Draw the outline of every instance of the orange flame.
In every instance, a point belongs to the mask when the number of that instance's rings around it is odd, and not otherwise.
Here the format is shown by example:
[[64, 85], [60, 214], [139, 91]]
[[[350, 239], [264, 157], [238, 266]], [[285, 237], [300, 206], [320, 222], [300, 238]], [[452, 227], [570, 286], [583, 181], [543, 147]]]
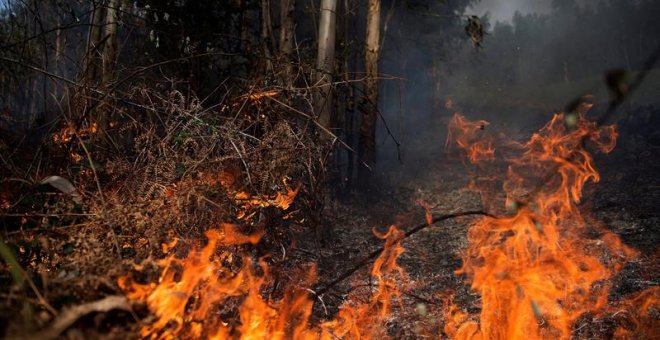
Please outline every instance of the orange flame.
[[88, 127], [83, 127], [76, 131], [75, 127], [74, 127], [73, 123], [70, 123], [59, 131], [53, 134], [53, 141], [56, 143], [61, 144], [70, 142], [76, 134], [83, 137], [97, 133], [98, 126], [96, 122], [94, 122]]
[[[218, 230], [207, 230], [208, 244], [200, 251], [190, 251], [186, 258], [178, 259], [171, 255], [160, 262], [163, 270], [157, 283], [137, 284], [129, 277], [120, 278], [119, 284], [131, 300], [144, 301], [156, 317], [156, 321], [143, 327], [140, 333], [142, 337], [159, 339], [194, 338], [225, 339], [229, 338], [252, 339], [333, 339], [345, 337], [370, 339], [383, 334], [383, 325], [391, 310], [391, 301], [399, 296], [398, 282], [405, 274], [395, 261], [403, 250], [399, 243], [404, 233], [391, 226], [386, 234], [378, 236], [386, 240], [384, 251], [375, 262], [371, 272], [376, 281], [376, 291], [367, 302], [348, 301], [343, 305], [335, 319], [314, 326], [309, 324], [313, 303], [308, 289], [316, 279], [315, 266], [309, 266], [297, 283], [288, 289], [283, 299], [276, 301], [262, 297], [262, 291], [272, 282], [266, 262], [260, 259], [256, 265], [248, 256], [243, 256], [240, 268], [236, 272], [229, 269], [236, 260], [230, 252], [224, 250], [228, 245], [257, 244], [262, 234], [242, 235], [236, 226], [225, 224]], [[217, 311], [219, 306], [229, 306], [238, 301], [238, 317], [221, 317]]]
[[433, 224], [433, 220], [431, 212], [432, 208], [430, 204], [424, 200], [418, 199], [417, 204], [421, 206], [425, 211], [425, 219], [428, 225], [432, 225]]
[[[623, 261], [635, 255], [635, 251], [623, 245], [617, 236], [603, 229], [598, 231], [603, 235], [600, 240], [589, 240], [584, 235], [588, 225], [576, 204], [581, 201], [583, 185], [589, 181], [597, 182], [600, 178], [593, 165], [592, 157], [585, 149], [584, 141], [588, 140], [603, 152], [612, 151], [618, 134], [613, 126], [599, 128], [581, 114], [573, 130], [566, 126], [563, 114], [556, 114], [549, 123], [524, 144], [509, 142], [505, 144], [521, 152], [519, 157], [507, 160], [509, 164], [507, 176], [503, 183], [507, 206], [514, 216], [499, 219], [487, 218], [480, 219], [471, 226], [468, 235], [469, 246], [464, 256], [463, 266], [457, 273], [466, 274], [471, 281], [471, 287], [481, 295], [481, 311], [478, 317], [468, 315], [453, 304], [446, 314], [445, 332], [454, 339], [519, 339], [570, 338], [574, 321], [586, 312], [602, 312], [607, 305], [608, 279], [619, 270]], [[489, 123], [483, 121], [471, 122], [456, 113], [450, 124], [448, 145], [454, 143], [465, 152], [471, 163], [493, 159], [495, 154], [489, 136], [478, 136], [479, 129]], [[539, 181], [549, 181], [539, 190], [535, 189]], [[538, 177], [548, 173], [554, 174], [548, 178]]]
[[445, 146], [448, 148], [454, 146], [464, 151], [468, 159], [472, 164], [481, 161], [494, 159], [495, 155], [495, 151], [492, 144], [492, 140], [486, 138], [482, 138], [484, 128], [490, 124], [486, 120], [481, 120], [472, 122], [467, 120], [466, 118], [457, 112], [448, 123], [448, 133]]

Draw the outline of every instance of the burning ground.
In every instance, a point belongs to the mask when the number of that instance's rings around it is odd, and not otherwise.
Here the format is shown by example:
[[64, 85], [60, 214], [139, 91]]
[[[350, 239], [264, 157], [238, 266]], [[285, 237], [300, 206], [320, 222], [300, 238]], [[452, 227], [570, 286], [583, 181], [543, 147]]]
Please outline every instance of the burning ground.
[[[28, 280], [28, 291], [14, 288], [5, 295], [5, 331], [8, 336], [90, 338], [102, 337], [187, 338], [474, 338], [651, 338], [658, 333], [658, 282], [660, 271], [656, 263], [658, 234], [657, 164], [660, 148], [655, 131], [641, 131], [635, 120], [600, 126], [589, 120], [591, 104], [585, 103], [572, 112], [555, 114], [539, 130], [512, 133], [501, 126], [455, 114], [449, 122], [445, 141], [438, 139], [437, 153], [430, 153], [413, 180], [394, 173], [382, 174], [380, 190], [339, 201], [325, 200], [321, 217], [313, 215], [314, 197], [304, 179], [289, 176], [279, 164], [248, 163], [247, 167], [268, 169], [268, 177], [247, 179], [240, 162], [225, 161], [221, 166], [199, 166], [185, 175], [163, 177], [147, 200], [121, 201], [123, 187], [106, 187], [104, 200], [74, 214], [73, 198], [50, 191], [50, 203], [76, 223], [42, 230], [26, 217], [7, 215], [24, 227], [5, 236], [17, 255], [18, 265], [6, 267], [16, 281]], [[278, 125], [262, 138], [253, 155], [275, 152], [269, 146], [296, 135], [289, 126]], [[169, 150], [150, 147], [153, 158]], [[469, 216], [442, 218], [459, 212], [476, 212]], [[297, 152], [299, 145], [292, 145], [282, 156]], [[183, 137], [174, 147], [181, 147], [192, 142]], [[230, 141], [240, 136], [217, 133]], [[248, 182], [263, 188], [245, 190]], [[11, 315], [21, 310], [26, 314], [20, 319]], [[115, 170], [122, 183], [131, 181]], [[111, 294], [116, 300], [98, 300]], [[149, 168], [145, 177], [158, 170]]]

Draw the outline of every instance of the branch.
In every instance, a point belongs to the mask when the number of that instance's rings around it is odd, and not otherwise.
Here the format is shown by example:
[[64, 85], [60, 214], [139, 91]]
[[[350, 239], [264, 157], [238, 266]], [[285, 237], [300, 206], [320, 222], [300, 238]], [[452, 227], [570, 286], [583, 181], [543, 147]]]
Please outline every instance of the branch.
[[90, 313], [97, 312], [107, 312], [114, 309], [120, 309], [128, 311], [131, 311], [131, 308], [124, 296], [107, 296], [109, 297], [96, 301], [76, 306], [65, 310], [53, 321], [49, 327], [27, 338], [41, 340], [52, 339], [57, 337], [80, 318]]
[[[368, 264], [375, 259], [384, 251], [384, 247], [381, 247], [372, 252], [350, 269], [345, 272], [332, 281], [326, 284], [323, 284], [321, 288], [315, 289], [315, 292], [318, 297], [337, 284], [351, 276], [360, 269]], [[460, 217], [477, 215], [495, 218], [494, 216], [483, 211], [466, 211], [464, 212], [459, 212], [440, 216], [432, 219], [431, 223], [424, 223], [416, 226], [408, 231], [399, 239], [395, 242], [399, 242], [424, 229], [444, 220], [452, 219]]]

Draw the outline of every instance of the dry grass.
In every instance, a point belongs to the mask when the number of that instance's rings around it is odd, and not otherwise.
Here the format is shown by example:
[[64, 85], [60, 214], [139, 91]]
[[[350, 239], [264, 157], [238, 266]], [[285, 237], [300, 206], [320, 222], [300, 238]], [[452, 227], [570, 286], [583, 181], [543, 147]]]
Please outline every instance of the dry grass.
[[[122, 95], [122, 100], [108, 99], [95, 107], [108, 115], [95, 131], [89, 117], [97, 115], [85, 113], [91, 100], [82, 93], [76, 93], [64, 101], [66, 110], [57, 128], [43, 135], [44, 146], [25, 144], [6, 153], [15, 140], [11, 134], [2, 134], [0, 141], [3, 157], [0, 166], [5, 174], [0, 185], [0, 221], [5, 231], [5, 241], [27, 273], [36, 279], [36, 289], [57, 309], [118, 292], [117, 278], [137, 268], [157, 270], [154, 260], [162, 255], [162, 245], [174, 239], [181, 239], [179, 248], [184, 252], [208, 229], [227, 222], [237, 224], [247, 231], [268, 226], [270, 242], [279, 244], [285, 236], [307, 227], [302, 221], [314, 221], [306, 212], [317, 211], [305, 207], [322, 201], [322, 191], [318, 189], [323, 179], [323, 165], [330, 146], [319, 143], [316, 128], [305, 118], [268, 98], [274, 94], [287, 103], [298, 100], [283, 92], [261, 96], [227, 93], [225, 101], [210, 108], [204, 106], [198, 98], [173, 90], [155, 91], [139, 85]], [[11, 297], [2, 302], [6, 311], [28, 310], [19, 317], [14, 313], [0, 313], [8, 336], [42, 328], [54, 317], [34, 297], [34, 292], [11, 280], [8, 266], [0, 268], [0, 284], [11, 292]], [[293, 207], [286, 210], [270, 206], [248, 206], [237, 194], [267, 199], [296, 186], [301, 187]], [[81, 203], [51, 187], [37, 184], [47, 175], [59, 175], [74, 184], [82, 199]], [[63, 136], [67, 127], [74, 127], [68, 139], [55, 141], [53, 135]], [[142, 280], [149, 280], [151, 275], [142, 273]], [[281, 217], [289, 213], [285, 226]]]

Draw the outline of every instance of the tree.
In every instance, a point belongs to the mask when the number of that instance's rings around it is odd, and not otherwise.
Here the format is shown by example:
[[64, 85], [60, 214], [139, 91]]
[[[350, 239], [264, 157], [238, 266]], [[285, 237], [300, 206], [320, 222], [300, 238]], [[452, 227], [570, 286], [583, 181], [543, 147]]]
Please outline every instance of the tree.
[[292, 57], [295, 32], [295, 20], [294, 16], [295, 12], [295, 0], [282, 0], [280, 4], [280, 23], [281, 21], [280, 30], [280, 53], [283, 63], [283, 69], [281, 78], [284, 85], [288, 87], [292, 86], [293, 78]]
[[332, 107], [332, 95], [331, 91], [332, 85], [332, 74], [334, 70], [335, 56], [336, 20], [337, 0], [322, 0], [321, 4], [320, 13], [316, 71], [317, 72], [316, 83], [318, 87], [316, 93], [314, 102], [316, 114], [318, 115], [320, 124], [326, 128], [330, 128], [332, 123], [331, 109]]
[[103, 50], [103, 62], [102, 83], [105, 87], [112, 80], [114, 68], [114, 64], [117, 56], [117, 48], [118, 44], [117, 40], [118, 22], [118, 14], [119, 0], [110, 0], [107, 2], [106, 13], [104, 38], [105, 40]]
[[380, 27], [381, 5], [380, 0], [368, 0], [366, 34], [365, 59], [365, 70], [366, 74], [365, 89], [365, 95], [363, 99], [362, 112], [362, 119], [360, 128], [359, 145], [359, 156], [362, 163], [358, 168], [358, 177], [360, 182], [364, 185], [368, 184], [371, 176], [371, 170], [375, 164], [375, 144], [376, 126], [378, 111], [378, 63], [380, 51]]

